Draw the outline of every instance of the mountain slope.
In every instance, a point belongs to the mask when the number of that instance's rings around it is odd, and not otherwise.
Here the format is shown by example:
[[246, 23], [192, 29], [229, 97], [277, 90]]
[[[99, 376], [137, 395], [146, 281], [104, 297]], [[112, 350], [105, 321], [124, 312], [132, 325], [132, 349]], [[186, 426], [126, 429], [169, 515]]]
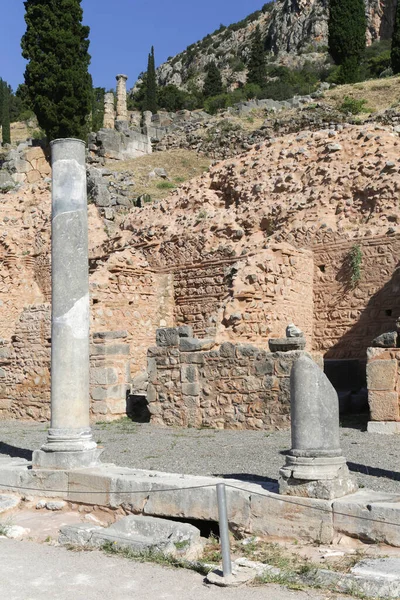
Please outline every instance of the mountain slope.
[[[259, 26], [265, 41], [265, 48], [271, 59], [292, 66], [303, 63], [307, 60], [324, 60], [327, 46], [328, 28], [328, 10], [329, 0], [278, 0], [267, 4], [241, 21], [227, 27], [223, 27], [190, 46], [186, 50], [165, 62], [157, 70], [158, 83], [162, 86], [173, 84], [182, 89], [189, 89], [193, 86], [203, 86], [206, 65], [211, 61], [215, 61], [222, 73], [224, 82], [233, 89], [246, 81], [246, 69], [251, 41], [255, 28]], [[368, 24], [367, 35], [367, 43], [382, 39], [390, 39], [392, 34], [396, 0], [365, 0]]]

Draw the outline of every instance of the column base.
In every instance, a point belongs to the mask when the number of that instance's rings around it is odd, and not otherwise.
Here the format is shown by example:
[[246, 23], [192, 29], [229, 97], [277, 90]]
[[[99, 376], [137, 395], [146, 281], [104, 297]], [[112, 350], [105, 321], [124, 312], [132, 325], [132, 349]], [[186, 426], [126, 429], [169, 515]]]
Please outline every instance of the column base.
[[331, 500], [356, 492], [358, 488], [356, 481], [351, 477], [344, 457], [320, 457], [316, 458], [306, 457], [296, 457], [289, 455], [286, 458], [286, 465], [280, 469], [279, 476], [279, 494], [286, 495]]
[[90, 428], [76, 429], [78, 430], [56, 429], [49, 429], [47, 441], [40, 449], [33, 452], [33, 469], [63, 469], [61, 470], [89, 467], [95, 466], [99, 464], [99, 457], [102, 451], [93, 440]]

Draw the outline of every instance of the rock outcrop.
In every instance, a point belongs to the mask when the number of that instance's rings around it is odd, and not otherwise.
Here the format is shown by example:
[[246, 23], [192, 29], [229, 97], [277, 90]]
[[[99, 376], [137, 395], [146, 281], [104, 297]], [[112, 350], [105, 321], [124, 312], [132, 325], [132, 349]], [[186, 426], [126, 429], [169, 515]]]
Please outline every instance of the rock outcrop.
[[[165, 62], [157, 70], [158, 83], [162, 86], [173, 84], [180, 88], [186, 89], [189, 81], [202, 85], [205, 75], [205, 68], [209, 62], [214, 61], [221, 70], [224, 81], [229, 86], [235, 87], [246, 82], [246, 69], [252, 37], [258, 25], [264, 37], [266, 49], [283, 64], [290, 66], [302, 65], [306, 60], [324, 62], [328, 40], [328, 0], [278, 0], [264, 5], [261, 10], [251, 14], [245, 19], [228, 27], [223, 27], [190, 46], [186, 50]], [[368, 27], [367, 32], [367, 44], [382, 39], [390, 39], [392, 35], [396, 0], [365, 0]]]

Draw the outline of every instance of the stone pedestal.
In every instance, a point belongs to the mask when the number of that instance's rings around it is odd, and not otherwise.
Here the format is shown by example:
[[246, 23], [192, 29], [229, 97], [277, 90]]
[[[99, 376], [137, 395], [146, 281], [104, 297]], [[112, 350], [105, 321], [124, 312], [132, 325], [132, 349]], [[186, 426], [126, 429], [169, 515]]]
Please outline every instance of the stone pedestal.
[[286, 464], [280, 471], [280, 494], [292, 495], [331, 500], [356, 491], [358, 486], [350, 476], [345, 459], [342, 455], [339, 439], [339, 406], [337, 394], [322, 370], [307, 356], [303, 355], [294, 364], [291, 374], [291, 418], [292, 448], [286, 458]]
[[54, 140], [51, 145], [52, 157], [52, 341], [51, 364], [51, 425], [46, 444], [39, 450], [34, 452], [33, 465], [37, 468], [57, 468], [61, 469], [95, 465], [100, 451], [93, 440], [89, 423], [89, 292], [88, 269], [88, 229], [85, 154], [85, 144], [79, 140], [69, 139]]
[[115, 121], [114, 98], [114, 94], [111, 92], [105, 94], [104, 99], [104, 114], [103, 127], [107, 129], [114, 129], [115, 125]]
[[127, 101], [126, 82], [128, 78], [126, 75], [120, 74], [116, 76], [117, 82], [117, 102], [116, 117], [116, 121], [121, 121], [128, 122]]
[[[372, 347], [367, 349], [367, 376], [368, 398], [371, 419], [368, 425], [368, 432], [390, 434], [400, 432], [400, 379], [399, 375], [400, 355], [400, 348], [392, 347]], [[381, 338], [390, 334], [384, 334]]]

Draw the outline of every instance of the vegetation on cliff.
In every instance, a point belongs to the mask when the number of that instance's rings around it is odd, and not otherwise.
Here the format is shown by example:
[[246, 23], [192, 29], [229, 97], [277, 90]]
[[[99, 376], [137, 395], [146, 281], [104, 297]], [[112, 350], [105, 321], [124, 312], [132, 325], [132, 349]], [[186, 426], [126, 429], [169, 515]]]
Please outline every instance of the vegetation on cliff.
[[341, 83], [351, 83], [360, 80], [360, 64], [364, 54], [366, 45], [366, 32], [367, 22], [365, 14], [365, 5], [364, 0], [330, 0], [329, 9], [329, 21], [328, 25], [329, 35], [328, 41], [330, 54], [337, 65], [339, 65], [340, 69], [337, 75], [337, 81]]

